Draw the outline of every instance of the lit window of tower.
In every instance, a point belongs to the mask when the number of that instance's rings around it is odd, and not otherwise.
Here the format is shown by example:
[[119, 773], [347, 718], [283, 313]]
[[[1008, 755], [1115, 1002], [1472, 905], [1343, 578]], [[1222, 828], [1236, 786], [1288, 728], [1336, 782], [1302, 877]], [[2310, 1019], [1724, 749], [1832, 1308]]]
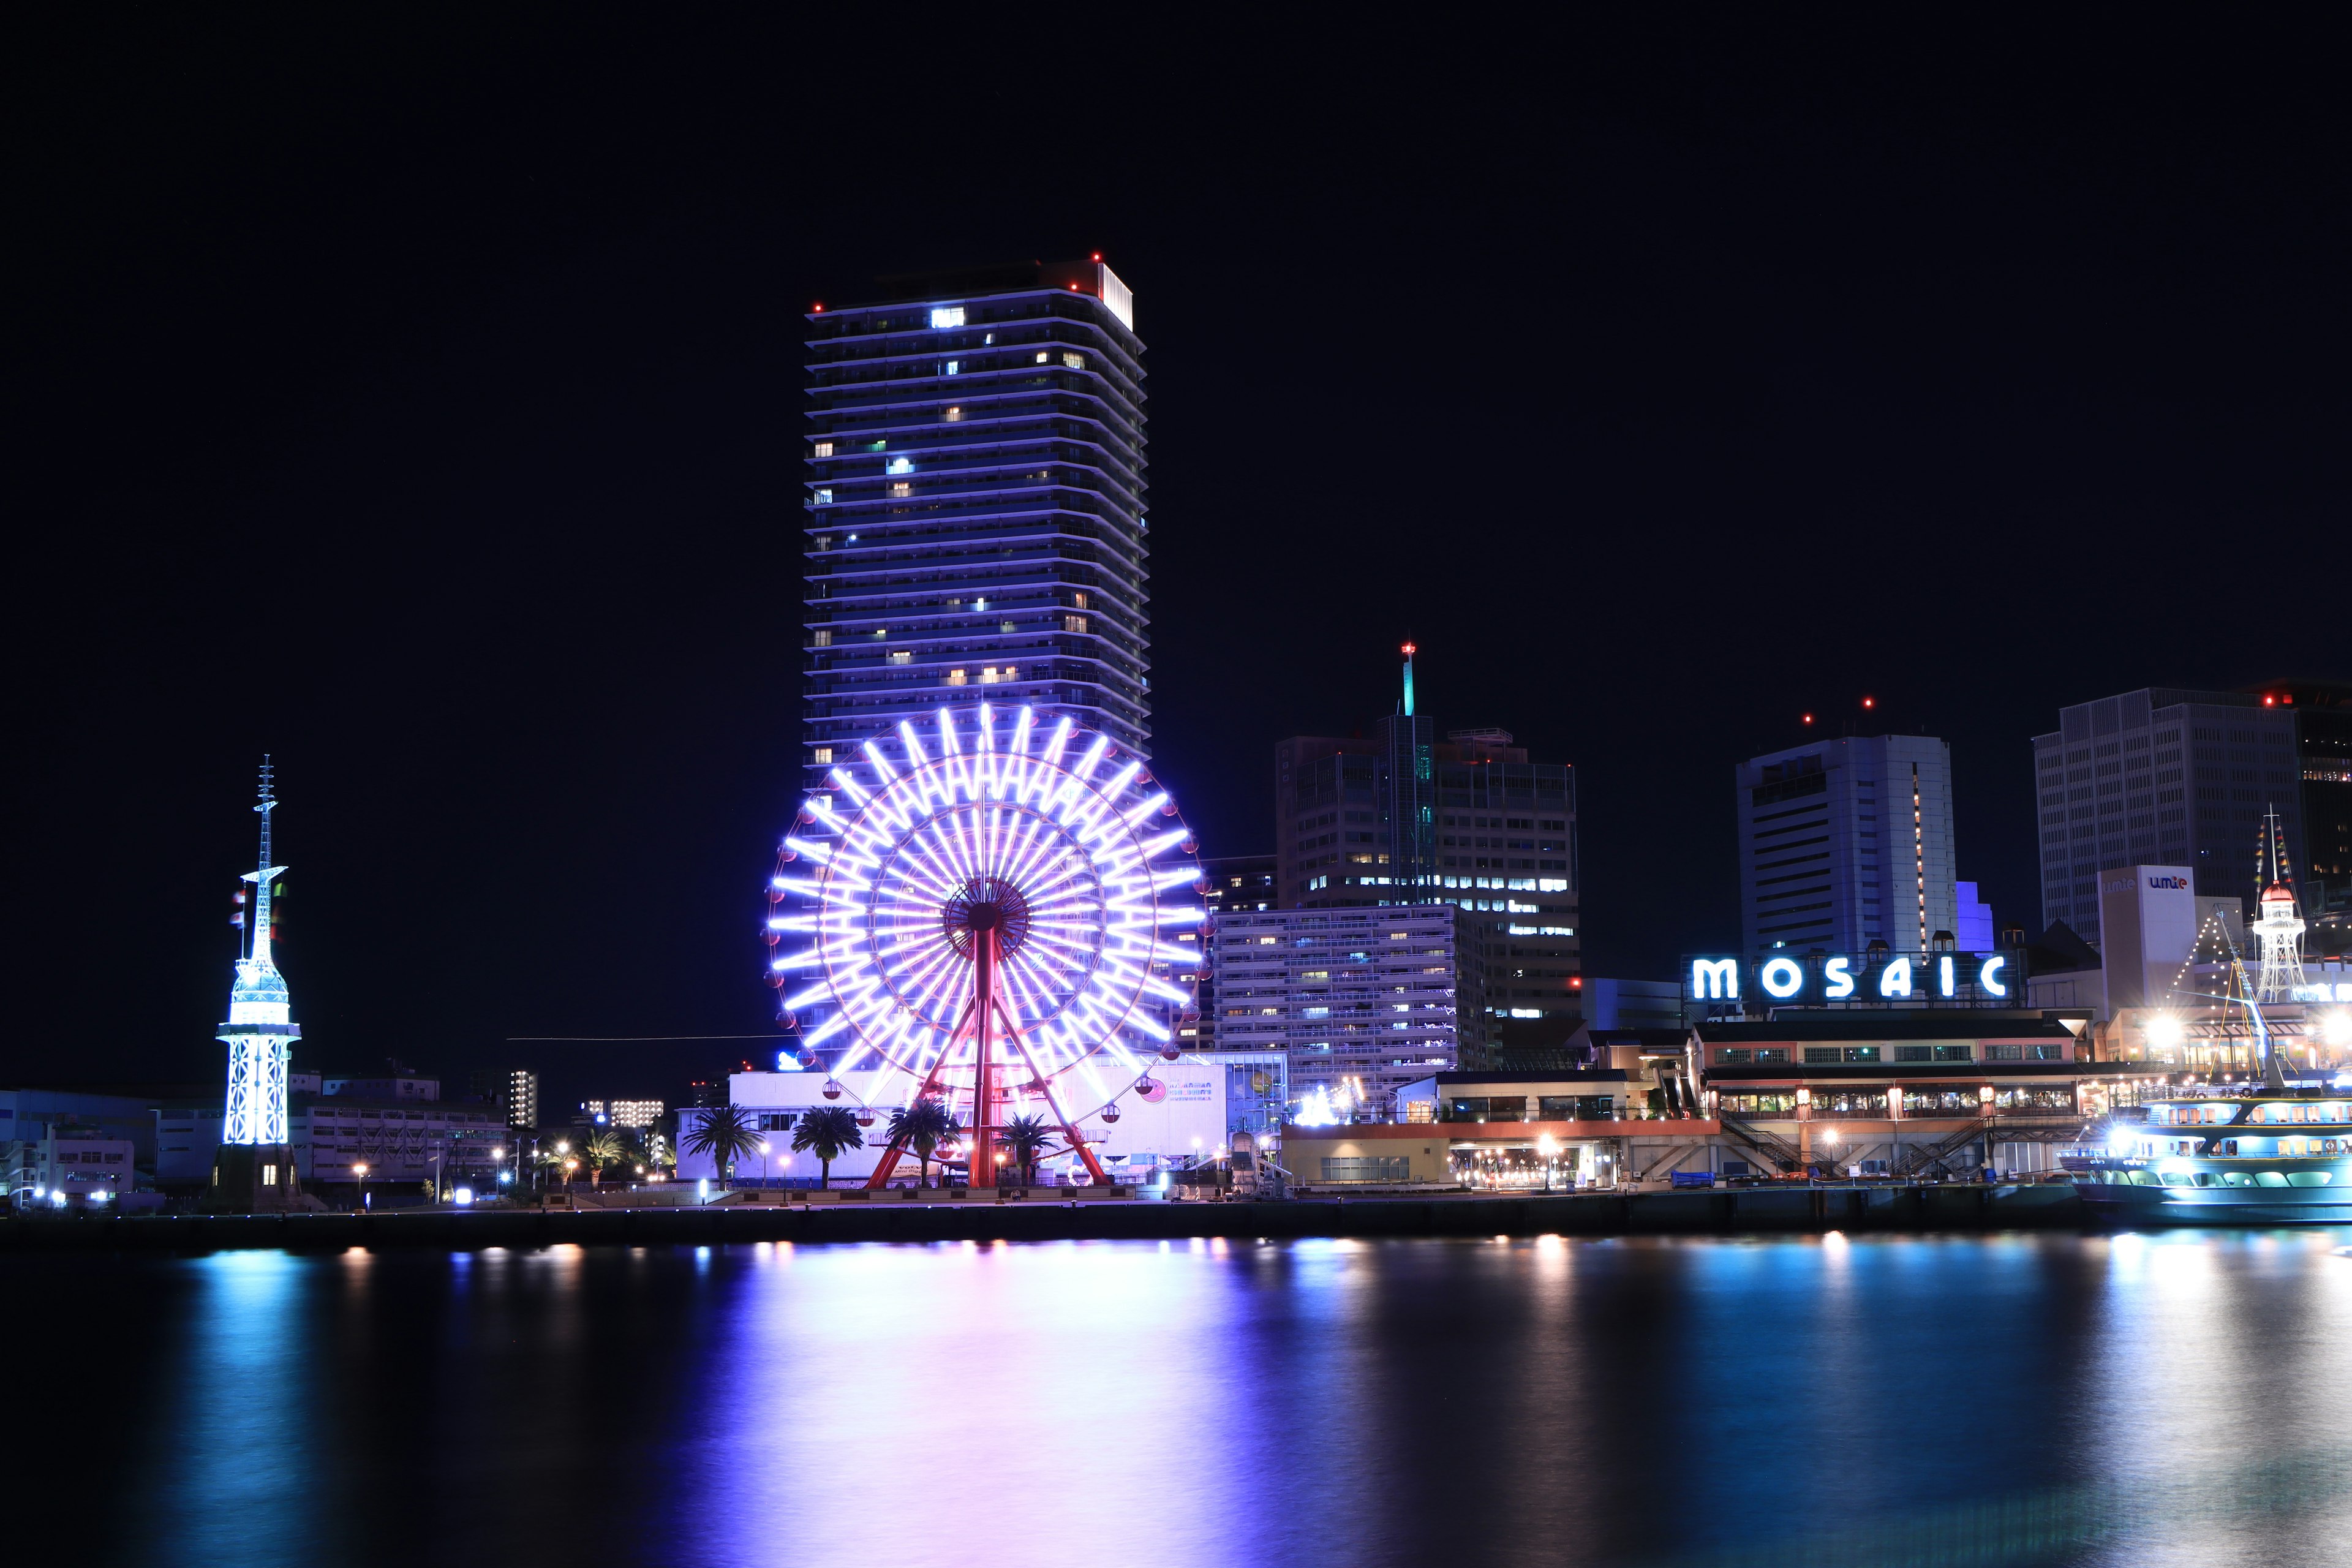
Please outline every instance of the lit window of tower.
[[1143, 346], [1134, 333], [1131, 293], [1099, 258], [882, 279], [880, 301], [808, 311], [809, 426], [806, 449], [803, 760], [814, 786], [856, 747], [950, 704], [988, 700], [1066, 713], [1140, 756], [1150, 750]]

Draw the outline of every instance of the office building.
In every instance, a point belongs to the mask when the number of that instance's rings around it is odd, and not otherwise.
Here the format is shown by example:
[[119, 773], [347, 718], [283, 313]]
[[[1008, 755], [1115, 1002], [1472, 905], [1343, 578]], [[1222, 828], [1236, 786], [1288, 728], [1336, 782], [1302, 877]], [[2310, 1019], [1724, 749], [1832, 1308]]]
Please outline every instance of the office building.
[[[1204, 858], [1202, 863], [1204, 879], [1202, 892], [1213, 931], [1216, 918], [1229, 910], [1269, 910], [1279, 907], [1277, 860], [1271, 855]], [[1178, 1026], [1178, 1037], [1189, 1048], [1213, 1044], [1217, 1015], [1214, 967], [1203, 964], [1196, 974], [1200, 1016]]]
[[1448, 731], [1439, 742], [1427, 717], [1413, 713], [1412, 653], [1407, 649], [1402, 709], [1375, 724], [1373, 738], [1292, 737], [1276, 747], [1276, 884], [1283, 908], [1329, 909], [1444, 901], [1465, 912], [1458, 952], [1482, 1001], [1463, 1031], [1470, 1065], [1479, 1066], [1503, 1019], [1531, 1021], [1564, 1038], [1581, 1016], [1577, 806], [1573, 767], [1532, 762], [1508, 731], [1492, 728]]
[[1280, 907], [1277, 858], [1273, 854], [1203, 858], [1201, 865], [1204, 875], [1203, 898], [1213, 918], [1227, 910], [1262, 910]]
[[1885, 735], [1824, 739], [1750, 759], [1736, 768], [1743, 942], [1751, 957], [1780, 947], [1860, 954], [1880, 941], [1896, 952], [1924, 952], [1938, 942], [1956, 942], [1958, 923], [1949, 746], [1930, 736]]
[[1460, 1020], [1478, 1016], [1477, 977], [1460, 966], [1458, 932], [1469, 917], [1449, 903], [1373, 908], [1324, 908], [1237, 911], [1220, 917], [1212, 941], [1218, 985], [1215, 1043], [1220, 1052], [1283, 1051], [1288, 1060], [1288, 1094], [1296, 1105], [1321, 1093], [1336, 1106], [1385, 1105], [1398, 1086], [1457, 1064]]
[[104, 1129], [59, 1123], [50, 1126], [41, 1137], [15, 1140], [0, 1146], [0, 1161], [5, 1161], [11, 1203], [15, 1208], [116, 1205], [138, 1185], [132, 1140], [112, 1137]]
[[319, 1091], [322, 1096], [368, 1100], [384, 1103], [439, 1100], [441, 1085], [437, 1079], [423, 1077], [406, 1069], [397, 1068], [383, 1074], [320, 1076]]
[[1587, 976], [1582, 984], [1587, 1020], [1594, 1031], [1630, 1029], [1673, 1029], [1683, 1025], [1682, 985], [1678, 980], [1651, 981]]
[[2234, 896], [2252, 905], [2257, 839], [2266, 810], [2278, 810], [2292, 863], [2304, 865], [2304, 820], [2294, 708], [2252, 694], [2146, 689], [2062, 709], [2060, 729], [2032, 739], [2040, 825], [2043, 924], [2061, 921], [2095, 947], [2100, 941], [2100, 872], [2145, 863], [2189, 868], [2197, 894]]
[[848, 750], [960, 701], [1029, 704], [1067, 714], [1139, 755], [1150, 751], [1143, 353], [1127, 286], [1098, 258], [882, 279], [877, 301], [846, 307], [831, 302], [809, 312], [803, 753], [813, 788]]

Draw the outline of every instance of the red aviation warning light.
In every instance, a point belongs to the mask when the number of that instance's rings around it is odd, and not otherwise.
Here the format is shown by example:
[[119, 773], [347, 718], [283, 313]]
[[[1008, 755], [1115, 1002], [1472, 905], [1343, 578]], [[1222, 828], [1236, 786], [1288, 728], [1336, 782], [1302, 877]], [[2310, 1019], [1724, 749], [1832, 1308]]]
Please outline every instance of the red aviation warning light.
[[1801, 715], [1801, 722], [1806, 725], [1811, 725], [1814, 721], [1814, 715], [1809, 711]]
[[1862, 700], [1861, 705], [1864, 710], [1874, 709], [1874, 699], [1865, 695]]

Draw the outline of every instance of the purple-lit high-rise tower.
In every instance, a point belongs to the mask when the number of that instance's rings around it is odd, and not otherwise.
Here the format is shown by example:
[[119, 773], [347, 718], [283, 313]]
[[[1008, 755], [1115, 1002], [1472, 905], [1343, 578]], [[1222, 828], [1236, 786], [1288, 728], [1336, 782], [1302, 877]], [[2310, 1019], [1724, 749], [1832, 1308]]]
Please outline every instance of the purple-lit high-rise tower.
[[1129, 290], [1099, 258], [883, 279], [871, 303], [828, 302], [808, 312], [803, 756], [813, 787], [862, 743], [947, 706], [982, 700], [1066, 714], [1139, 755], [1150, 749], [1143, 369]]

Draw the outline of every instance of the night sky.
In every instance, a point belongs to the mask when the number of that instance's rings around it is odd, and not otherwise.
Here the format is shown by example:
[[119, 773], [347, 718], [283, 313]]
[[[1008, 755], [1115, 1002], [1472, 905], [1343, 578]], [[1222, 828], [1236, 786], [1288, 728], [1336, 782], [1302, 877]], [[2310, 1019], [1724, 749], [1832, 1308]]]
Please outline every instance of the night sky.
[[253, 864], [252, 771], [268, 750], [281, 779], [282, 948], [309, 1067], [538, 1065], [555, 1109], [585, 1093], [659, 1092], [767, 1049], [761, 1039], [653, 1047], [508, 1046], [511, 1035], [765, 1035], [761, 886], [795, 800], [802, 310], [893, 270], [1101, 252], [1133, 287], [1150, 369], [1157, 752], [1210, 854], [1270, 849], [1270, 744], [1286, 733], [1349, 733], [1393, 704], [1396, 643], [1419, 641], [1422, 705], [1444, 727], [1498, 724], [1580, 773], [1588, 973], [1664, 976], [1676, 953], [1737, 941], [1731, 764], [1876, 698], [1888, 721], [1954, 744], [1960, 875], [1981, 880], [2000, 921], [2038, 923], [2028, 740], [2065, 704], [2138, 686], [2352, 677], [2346, 600], [2352, 136], [2328, 40], [2178, 29], [2126, 11], [2069, 34], [1752, 32], [1688, 16], [1653, 33], [1382, 30], [1360, 12], [1297, 37], [1173, 10], [1160, 29], [1108, 30], [1100, 14], [516, 9], [342, 14], [185, 7], [7, 24], [5, 122], [8, 731], [16, 792], [5, 1075], [13, 1080], [216, 1079], [236, 878]]

